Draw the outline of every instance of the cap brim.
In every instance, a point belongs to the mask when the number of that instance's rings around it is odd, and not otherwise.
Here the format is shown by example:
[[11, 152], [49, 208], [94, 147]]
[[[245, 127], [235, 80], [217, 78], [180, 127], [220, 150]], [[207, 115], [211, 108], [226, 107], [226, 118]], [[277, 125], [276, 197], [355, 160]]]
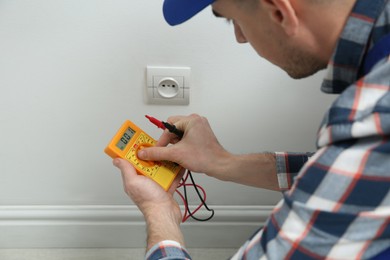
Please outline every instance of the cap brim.
[[182, 23], [188, 20], [201, 11], [216, 0], [165, 0], [163, 6], [163, 13], [164, 17], [168, 24], [172, 25], [177, 25]]

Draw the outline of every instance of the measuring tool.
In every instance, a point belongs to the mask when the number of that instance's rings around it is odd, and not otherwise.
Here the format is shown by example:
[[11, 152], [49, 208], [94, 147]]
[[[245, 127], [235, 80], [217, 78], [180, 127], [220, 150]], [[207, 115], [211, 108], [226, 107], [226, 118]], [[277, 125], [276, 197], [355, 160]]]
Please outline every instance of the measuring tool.
[[137, 155], [138, 151], [146, 147], [155, 146], [156, 141], [131, 121], [126, 120], [107, 146], [104, 151], [112, 158], [117, 158], [119, 157], [127, 160], [134, 166], [138, 174], [142, 174], [149, 177], [155, 181], [166, 190], [168, 190], [176, 176], [181, 171], [182, 167], [175, 163], [167, 161], [146, 161], [139, 159]]

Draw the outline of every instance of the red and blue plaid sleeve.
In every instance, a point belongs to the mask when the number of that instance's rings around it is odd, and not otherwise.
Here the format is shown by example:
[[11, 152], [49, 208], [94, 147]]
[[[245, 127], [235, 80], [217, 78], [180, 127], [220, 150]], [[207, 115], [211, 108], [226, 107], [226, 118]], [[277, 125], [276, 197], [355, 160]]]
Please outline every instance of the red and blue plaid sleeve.
[[295, 153], [279, 152], [275, 152], [276, 162], [276, 166], [278, 182], [280, 190], [286, 190], [290, 189], [294, 179], [299, 172], [302, 167], [308, 160], [313, 153]]
[[145, 258], [147, 260], [156, 260], [160, 259], [169, 260], [187, 260], [191, 259], [191, 258], [186, 249], [179, 244], [178, 242], [170, 240], [166, 240], [160, 242], [155, 245], [146, 253]]

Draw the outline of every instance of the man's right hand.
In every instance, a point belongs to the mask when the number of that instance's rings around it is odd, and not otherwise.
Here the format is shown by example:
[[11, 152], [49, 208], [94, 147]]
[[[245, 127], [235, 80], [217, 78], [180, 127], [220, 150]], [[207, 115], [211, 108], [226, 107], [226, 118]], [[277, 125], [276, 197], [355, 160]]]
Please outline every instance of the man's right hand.
[[159, 161], [166, 160], [175, 162], [193, 172], [204, 173], [212, 177], [225, 181], [231, 181], [236, 183], [268, 189], [275, 190], [279, 190], [276, 172], [275, 156], [270, 153], [264, 153], [241, 155], [235, 155], [228, 152], [221, 146], [213, 132], [206, 118], [195, 114], [188, 116], [174, 116], [169, 118], [168, 122], [175, 125], [179, 129], [184, 132], [183, 138], [181, 140], [174, 134], [166, 130], [159, 139], [155, 147], [149, 147], [142, 150], [138, 153], [138, 157], [143, 160]]
[[180, 141], [175, 134], [173, 134], [166, 129], [159, 139], [155, 147], [145, 148], [138, 153], [138, 157], [143, 160], [148, 160], [157, 161], [166, 160], [175, 162], [191, 171], [203, 173], [213, 176], [214, 170], [218, 163], [229, 158], [232, 155], [226, 151], [219, 143], [210, 126], [207, 119], [198, 115], [194, 114], [189, 116], [174, 116], [167, 119], [168, 123], [173, 124], [179, 129], [185, 133]]

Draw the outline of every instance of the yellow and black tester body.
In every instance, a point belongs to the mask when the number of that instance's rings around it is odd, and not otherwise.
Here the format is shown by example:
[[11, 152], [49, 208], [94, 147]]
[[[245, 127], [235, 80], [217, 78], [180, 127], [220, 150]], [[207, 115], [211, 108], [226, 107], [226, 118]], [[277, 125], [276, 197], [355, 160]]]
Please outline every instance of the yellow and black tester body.
[[126, 120], [107, 146], [104, 151], [112, 158], [117, 158], [119, 157], [127, 160], [134, 166], [138, 174], [142, 174], [156, 181], [164, 190], [168, 190], [176, 176], [181, 171], [182, 167], [173, 162], [165, 161], [144, 161], [138, 158], [137, 155], [138, 151], [146, 147], [155, 146], [156, 141], [136, 125], [130, 121]]

